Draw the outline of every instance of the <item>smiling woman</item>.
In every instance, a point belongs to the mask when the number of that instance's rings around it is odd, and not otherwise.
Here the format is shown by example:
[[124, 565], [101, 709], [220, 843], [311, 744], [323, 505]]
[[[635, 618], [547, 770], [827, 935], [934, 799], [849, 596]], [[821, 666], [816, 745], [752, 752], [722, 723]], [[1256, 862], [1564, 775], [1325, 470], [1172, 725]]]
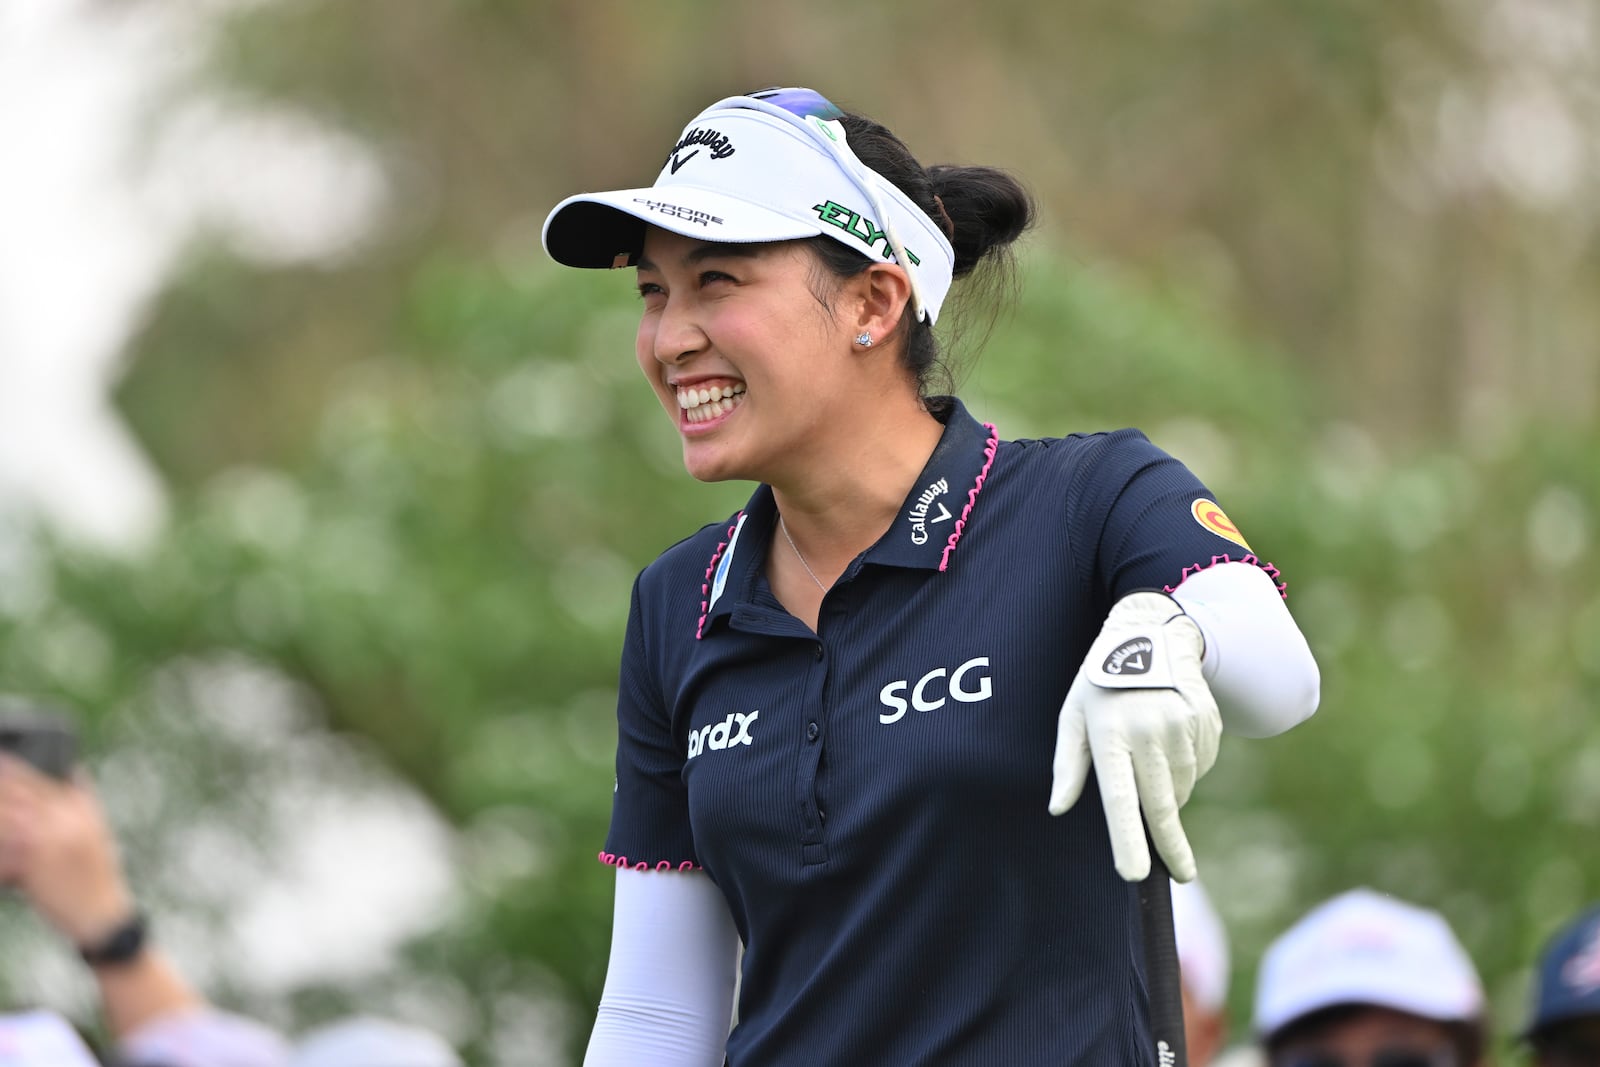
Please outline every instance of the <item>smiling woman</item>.
[[[1032, 218], [1031, 200], [1013, 177], [985, 167], [923, 167], [890, 131], [803, 88], [722, 99], [678, 136], [652, 187], [570, 197], [545, 222], [545, 248], [568, 266], [635, 268], [642, 304], [635, 359], [680, 435], [685, 467], [696, 479], [758, 482], [746, 507], [669, 548], [635, 582], [619, 687], [617, 771], [611, 830], [600, 859], [618, 868], [612, 956], [586, 1063], [693, 1067], [862, 1063], [1155, 1064], [1136, 888], [1152, 868], [1144, 828], [1179, 879], [1195, 871], [1177, 811], [1214, 760], [1222, 725], [1252, 736], [1280, 732], [1312, 713], [1318, 673], [1274, 580], [1199, 480], [1136, 431], [1007, 442], [954, 398], [930, 393], [940, 357], [933, 329], [957, 280], [1001, 266]], [[737, 966], [741, 980], [737, 1026], [728, 1029]]]

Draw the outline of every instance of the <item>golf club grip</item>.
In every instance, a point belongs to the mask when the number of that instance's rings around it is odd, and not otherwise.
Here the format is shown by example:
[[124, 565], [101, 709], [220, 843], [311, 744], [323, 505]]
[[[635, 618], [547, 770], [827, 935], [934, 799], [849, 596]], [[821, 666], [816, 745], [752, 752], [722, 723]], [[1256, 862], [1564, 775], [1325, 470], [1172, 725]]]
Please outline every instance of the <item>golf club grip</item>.
[[1151, 872], [1138, 889], [1149, 995], [1151, 1032], [1158, 1067], [1188, 1067], [1182, 1004], [1181, 982], [1172, 911], [1170, 876], [1164, 862], [1152, 849]]

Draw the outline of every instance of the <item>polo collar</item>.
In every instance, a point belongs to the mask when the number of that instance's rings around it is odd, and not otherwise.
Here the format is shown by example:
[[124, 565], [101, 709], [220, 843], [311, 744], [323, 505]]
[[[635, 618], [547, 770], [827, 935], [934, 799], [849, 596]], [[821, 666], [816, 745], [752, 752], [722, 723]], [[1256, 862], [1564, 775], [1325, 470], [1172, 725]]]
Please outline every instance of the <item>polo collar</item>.
[[994, 425], [977, 422], [957, 398], [936, 398], [936, 415], [946, 424], [942, 436], [899, 511], [895, 524], [864, 555], [865, 562], [916, 569], [946, 570], [994, 460], [998, 442]]
[[[976, 421], [957, 398], [949, 397], [934, 400], [931, 408], [946, 428], [898, 513], [893, 526], [861, 557], [864, 563], [937, 571], [946, 571], [993, 463], [999, 441], [994, 426]], [[706, 569], [702, 587], [702, 613], [696, 636], [708, 634], [714, 622], [753, 602], [758, 579], [778, 516], [771, 486], [760, 484], [744, 508], [729, 524]]]

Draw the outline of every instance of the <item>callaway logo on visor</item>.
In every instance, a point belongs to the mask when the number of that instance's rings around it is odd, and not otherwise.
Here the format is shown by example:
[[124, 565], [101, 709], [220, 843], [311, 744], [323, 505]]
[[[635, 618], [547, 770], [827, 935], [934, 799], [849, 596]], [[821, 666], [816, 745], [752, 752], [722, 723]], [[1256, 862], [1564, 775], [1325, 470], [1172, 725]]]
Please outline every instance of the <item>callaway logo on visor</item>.
[[723, 159], [735, 154], [735, 149], [729, 137], [718, 130], [694, 128], [684, 135], [671, 151], [668, 163], [671, 173], [676, 174], [679, 169], [701, 152], [698, 146], [684, 155], [684, 149], [695, 145], [704, 146], [710, 159]]

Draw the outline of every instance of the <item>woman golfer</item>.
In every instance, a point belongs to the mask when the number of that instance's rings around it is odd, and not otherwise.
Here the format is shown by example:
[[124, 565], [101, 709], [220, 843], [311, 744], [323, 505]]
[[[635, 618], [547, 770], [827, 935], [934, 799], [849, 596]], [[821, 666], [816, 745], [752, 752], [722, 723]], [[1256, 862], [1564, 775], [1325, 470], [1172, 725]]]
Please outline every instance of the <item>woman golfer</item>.
[[723, 99], [699, 114], [673, 142], [653, 187], [570, 197], [547, 218], [544, 247], [564, 265], [635, 269], [642, 306], [635, 358], [681, 436], [684, 464], [695, 479], [759, 482], [745, 508], [669, 548], [637, 579], [622, 659], [614, 813], [602, 860], [618, 867], [612, 955], [586, 1062], [591, 1067], [902, 1065], [1140, 1065], [1153, 1063], [1135, 886], [1151, 869], [1145, 829], [1178, 880], [1196, 872], [1177, 812], [1215, 757], [1222, 727], [1247, 736], [1274, 735], [1313, 713], [1318, 671], [1273, 579], [1203, 485], [1136, 431], [1009, 441], [951, 397], [924, 395], [937, 355], [933, 328], [954, 282], [999, 260], [1031, 221], [1031, 202], [1016, 181], [988, 167], [923, 167], [888, 130], [800, 88]]

